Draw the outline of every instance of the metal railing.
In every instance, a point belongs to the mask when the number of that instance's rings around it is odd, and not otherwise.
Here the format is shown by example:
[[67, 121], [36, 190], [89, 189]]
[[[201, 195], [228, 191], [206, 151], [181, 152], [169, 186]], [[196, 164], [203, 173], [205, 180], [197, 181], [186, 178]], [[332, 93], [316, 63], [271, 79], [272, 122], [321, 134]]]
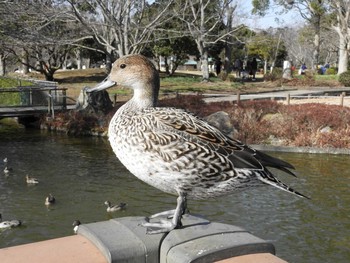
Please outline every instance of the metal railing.
[[29, 108], [37, 109], [39, 111], [43, 106], [47, 109], [47, 113], [54, 117], [55, 110], [67, 110], [67, 101], [66, 88], [58, 88], [57, 86], [49, 87], [45, 87], [37, 85], [35, 86], [24, 86], [12, 88], [0, 88], [0, 108], [8, 108], [10, 112], [10, 110], [14, 108], [20, 113], [21, 109], [25, 111]]

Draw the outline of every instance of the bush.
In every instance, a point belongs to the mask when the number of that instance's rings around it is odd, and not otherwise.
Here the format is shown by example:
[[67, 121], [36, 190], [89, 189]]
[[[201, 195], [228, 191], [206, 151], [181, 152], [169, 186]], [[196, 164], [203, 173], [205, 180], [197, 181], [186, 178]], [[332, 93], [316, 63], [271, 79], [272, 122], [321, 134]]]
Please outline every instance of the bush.
[[217, 77], [215, 76], [217, 75], [213, 72], [209, 72], [209, 78]]
[[338, 81], [342, 84], [347, 87], [350, 87], [350, 71], [348, 71], [341, 73], [339, 76]]
[[221, 71], [223, 72], [220, 72], [218, 76], [222, 81], [226, 81], [227, 77], [228, 77], [228, 73], [225, 71]]
[[236, 81], [236, 77], [233, 75], [228, 75], [228, 78], [227, 78], [229, 82], [235, 82]]
[[264, 80], [269, 81], [273, 81], [280, 80], [282, 77], [283, 73], [283, 69], [281, 68], [274, 68], [273, 71], [268, 73], [264, 75]]
[[326, 75], [336, 75], [337, 73], [337, 68], [333, 67], [329, 68], [326, 70]]

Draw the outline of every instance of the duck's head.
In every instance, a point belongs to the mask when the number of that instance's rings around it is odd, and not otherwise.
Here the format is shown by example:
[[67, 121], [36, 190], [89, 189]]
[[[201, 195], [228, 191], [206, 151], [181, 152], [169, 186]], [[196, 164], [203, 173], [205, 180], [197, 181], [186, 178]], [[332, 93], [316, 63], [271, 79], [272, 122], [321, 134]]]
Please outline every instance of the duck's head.
[[152, 105], [147, 106], [155, 106], [158, 98], [159, 87], [160, 85], [159, 80], [159, 76], [158, 72], [152, 62], [145, 57], [141, 55], [128, 55], [118, 59], [114, 62], [110, 73], [108, 77], [102, 82], [93, 88], [87, 90], [87, 92], [94, 92], [103, 90], [111, 87], [115, 85], [120, 86], [129, 87], [134, 90], [134, 99], [142, 101], [147, 104], [145, 101], [149, 101]]

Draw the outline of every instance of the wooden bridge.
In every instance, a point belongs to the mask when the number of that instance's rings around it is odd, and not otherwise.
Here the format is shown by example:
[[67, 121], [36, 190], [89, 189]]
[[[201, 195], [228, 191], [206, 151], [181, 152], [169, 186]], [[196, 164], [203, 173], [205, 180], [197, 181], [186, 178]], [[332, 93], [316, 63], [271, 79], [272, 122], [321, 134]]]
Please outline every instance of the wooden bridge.
[[0, 118], [11, 117], [17, 117], [21, 118], [28, 117], [37, 117], [47, 113], [54, 118], [55, 112], [67, 110], [75, 108], [75, 105], [67, 104], [67, 99], [69, 99], [66, 94], [66, 88], [58, 88], [57, 84], [56, 82], [42, 81], [35, 81], [33, 86], [23, 86], [11, 88], [0, 88]]

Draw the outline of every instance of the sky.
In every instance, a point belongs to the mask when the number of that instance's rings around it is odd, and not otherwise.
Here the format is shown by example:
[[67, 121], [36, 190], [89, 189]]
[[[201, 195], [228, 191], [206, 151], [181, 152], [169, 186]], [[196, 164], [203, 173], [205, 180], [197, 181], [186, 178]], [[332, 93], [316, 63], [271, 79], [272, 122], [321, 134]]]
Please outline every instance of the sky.
[[242, 13], [242, 22], [248, 26], [253, 28], [266, 29], [270, 27], [275, 27], [294, 26], [304, 22], [300, 16], [295, 10], [294, 12], [290, 11], [289, 13], [281, 15], [275, 14], [277, 12], [282, 10], [275, 6], [272, 10], [263, 17], [257, 16], [251, 14], [252, 7], [251, 0], [236, 0], [239, 7], [240, 13]]

